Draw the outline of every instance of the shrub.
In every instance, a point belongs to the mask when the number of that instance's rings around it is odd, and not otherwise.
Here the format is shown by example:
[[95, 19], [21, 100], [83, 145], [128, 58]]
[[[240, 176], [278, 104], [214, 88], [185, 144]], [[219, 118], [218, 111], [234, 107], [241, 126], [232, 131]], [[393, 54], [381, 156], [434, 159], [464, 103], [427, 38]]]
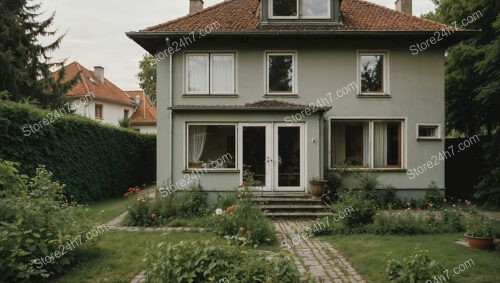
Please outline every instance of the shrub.
[[376, 212], [376, 208], [374, 202], [370, 199], [363, 199], [363, 193], [354, 192], [350, 191], [343, 191], [339, 196], [339, 202], [338, 202], [332, 206], [334, 213], [337, 213], [351, 206], [354, 210], [349, 216], [344, 218], [341, 222], [347, 227], [354, 228], [354, 227], [366, 225], [372, 223]]
[[[73, 196], [78, 202], [87, 202], [120, 196], [125, 189], [131, 186], [140, 185], [155, 180], [156, 167], [155, 157], [156, 147], [156, 136], [139, 134], [133, 131], [105, 125], [88, 118], [70, 114], [55, 118], [56, 114], [38, 109], [33, 106], [6, 101], [0, 101], [0, 139], [2, 143], [0, 150], [0, 159], [12, 160], [20, 163], [19, 171], [23, 174], [33, 175], [38, 164], [44, 164], [54, 175], [54, 179], [65, 184], [65, 196]], [[43, 120], [53, 122], [47, 125], [39, 124]], [[39, 131], [35, 132], [32, 125], [37, 123]]]
[[378, 208], [396, 208], [401, 206], [401, 201], [397, 198], [396, 191], [394, 187], [390, 185], [388, 185], [380, 189], [375, 192], [375, 202]]
[[[83, 235], [92, 229], [92, 220], [88, 218], [84, 208], [73, 203], [68, 203], [62, 194], [63, 185], [52, 181], [52, 173], [48, 172], [43, 166], [36, 169], [36, 177], [30, 178], [17, 174], [16, 163], [1, 161], [0, 166], [0, 179], [3, 184], [0, 199], [0, 273], [4, 282], [42, 282], [58, 274], [62, 274], [64, 268], [71, 266], [77, 261], [80, 244], [75, 245], [75, 240]], [[3, 181], [6, 180], [15, 180], [9, 185]]]
[[361, 197], [371, 199], [375, 199], [377, 189], [379, 188], [381, 184], [378, 180], [378, 176], [374, 174], [370, 173], [359, 173], [355, 175], [355, 177], [358, 183], [356, 187], [356, 189], [360, 191], [361, 195]]
[[481, 215], [480, 216], [475, 207], [471, 207], [469, 211], [470, 211], [471, 217], [467, 221], [466, 229], [466, 234], [470, 236], [477, 237], [493, 237], [493, 227], [491, 221]]
[[244, 245], [248, 244], [259, 245], [271, 244], [275, 241], [273, 229], [269, 221], [261, 210], [259, 206], [255, 205], [252, 201], [253, 194], [252, 189], [254, 185], [252, 174], [245, 173], [248, 177], [246, 182], [240, 186], [239, 197], [235, 204], [228, 207], [216, 208], [215, 212], [208, 220], [208, 227], [217, 234], [224, 237], [232, 243]]
[[264, 253], [260, 252], [243, 250], [233, 247], [222, 247], [213, 242], [183, 241], [177, 244], [162, 243], [152, 249], [146, 256], [146, 282], [246, 282], [250, 283], [259, 282], [279, 283], [300, 282], [300, 274], [292, 260], [266, 260]]
[[431, 181], [431, 183], [426, 191], [424, 198], [427, 203], [427, 206], [439, 208], [444, 204], [444, 193], [440, 190], [438, 188], [435, 182], [436, 181]]
[[144, 226], [148, 227], [165, 225], [171, 221], [173, 217], [200, 217], [205, 215], [207, 210], [207, 193], [203, 191], [199, 184], [191, 186], [188, 190], [181, 193], [164, 196], [157, 194], [153, 199], [139, 194], [140, 188], [129, 188], [129, 191], [124, 194], [129, 199], [128, 214], [125, 220], [126, 225], [135, 226]]
[[446, 211], [442, 212], [440, 219], [434, 213], [430, 212], [421, 218], [413, 216], [409, 210], [406, 213], [400, 216], [380, 214], [376, 216], [373, 224], [368, 229], [371, 233], [384, 235], [389, 234], [407, 235], [424, 234], [455, 233], [464, 231], [464, 224], [463, 217], [459, 212], [453, 211], [452, 212]]
[[441, 282], [439, 281], [433, 281], [441, 279], [438, 276], [442, 273], [443, 269], [442, 265], [435, 260], [431, 259], [428, 251], [417, 246], [414, 250], [414, 254], [407, 258], [400, 260], [392, 258], [392, 254], [389, 253], [386, 266], [386, 274], [387, 278], [390, 282], [407, 283], [427, 282], [427, 280], [431, 280], [428, 282]]

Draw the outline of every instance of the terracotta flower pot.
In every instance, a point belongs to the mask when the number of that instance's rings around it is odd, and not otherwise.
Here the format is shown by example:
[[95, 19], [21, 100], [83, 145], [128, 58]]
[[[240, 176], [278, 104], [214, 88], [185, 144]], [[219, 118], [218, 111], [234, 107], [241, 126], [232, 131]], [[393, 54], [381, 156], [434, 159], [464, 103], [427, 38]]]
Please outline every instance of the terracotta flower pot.
[[324, 193], [325, 195], [326, 191], [325, 187], [328, 181], [320, 180], [309, 181], [309, 191], [313, 197], [321, 197]]
[[476, 237], [465, 234], [464, 236], [466, 237], [470, 248], [482, 250], [488, 250], [492, 248], [493, 246], [493, 237]]

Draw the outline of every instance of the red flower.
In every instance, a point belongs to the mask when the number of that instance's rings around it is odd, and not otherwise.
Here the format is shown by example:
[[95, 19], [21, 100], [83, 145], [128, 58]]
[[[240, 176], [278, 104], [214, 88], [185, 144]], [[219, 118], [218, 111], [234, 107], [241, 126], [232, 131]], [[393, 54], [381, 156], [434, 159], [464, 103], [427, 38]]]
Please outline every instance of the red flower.
[[130, 192], [134, 191], [134, 188], [129, 188], [128, 191]]
[[154, 213], [152, 213], [151, 216], [151, 218], [154, 218], [152, 219], [156, 218], [156, 214]]

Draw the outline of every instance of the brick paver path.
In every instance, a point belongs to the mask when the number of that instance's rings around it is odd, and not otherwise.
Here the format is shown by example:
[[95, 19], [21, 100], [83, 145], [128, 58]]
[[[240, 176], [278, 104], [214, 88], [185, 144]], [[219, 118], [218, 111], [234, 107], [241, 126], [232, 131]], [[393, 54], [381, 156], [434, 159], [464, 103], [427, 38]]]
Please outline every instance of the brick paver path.
[[[320, 282], [365, 282], [362, 278], [350, 264], [332, 245], [327, 242], [319, 240], [316, 238], [308, 238], [304, 240], [301, 235], [306, 232], [306, 228], [310, 225], [305, 221], [286, 221], [277, 221], [273, 223], [277, 234], [276, 236], [280, 244], [286, 239], [289, 239], [291, 248], [289, 250], [300, 272], [303, 273], [308, 272]], [[300, 239], [295, 241], [296, 245], [290, 242], [293, 238]]]

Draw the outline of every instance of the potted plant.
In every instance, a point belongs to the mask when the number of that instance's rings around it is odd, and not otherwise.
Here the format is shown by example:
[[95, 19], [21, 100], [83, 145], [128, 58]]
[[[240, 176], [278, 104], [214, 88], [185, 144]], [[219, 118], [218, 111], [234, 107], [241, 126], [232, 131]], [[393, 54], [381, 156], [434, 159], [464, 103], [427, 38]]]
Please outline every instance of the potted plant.
[[326, 180], [322, 180], [316, 177], [313, 178], [313, 179], [309, 181], [309, 191], [312, 195], [314, 197], [320, 197], [325, 194], [326, 190], [325, 188], [327, 183], [327, 181]]
[[493, 248], [493, 231], [491, 223], [485, 218], [479, 215], [475, 209], [471, 209], [471, 218], [467, 222], [467, 229], [465, 235], [467, 239], [470, 248], [482, 250], [487, 250]]

